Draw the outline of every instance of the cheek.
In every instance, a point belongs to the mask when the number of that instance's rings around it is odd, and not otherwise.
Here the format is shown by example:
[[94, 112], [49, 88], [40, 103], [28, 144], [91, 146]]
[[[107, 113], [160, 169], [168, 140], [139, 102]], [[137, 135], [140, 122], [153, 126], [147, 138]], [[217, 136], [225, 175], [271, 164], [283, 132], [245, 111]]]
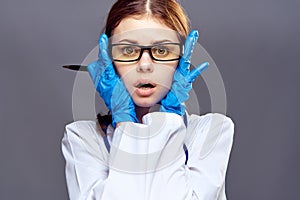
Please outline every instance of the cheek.
[[114, 65], [115, 67], [116, 72], [120, 78], [124, 81], [127, 79], [128, 79], [126, 74], [128, 74], [129, 70], [128, 67], [115, 63]]
[[135, 67], [133, 66], [128, 66], [120, 64], [115, 64], [115, 68], [116, 72], [123, 82], [127, 90], [131, 93], [133, 92], [133, 88], [131, 86], [133, 85], [135, 74]]
[[131, 73], [129, 74], [135, 73], [137, 65], [136, 63], [126, 63], [114, 62], [114, 67], [117, 73], [120, 77], [122, 76], [126, 76], [126, 74], [127, 74]]
[[171, 63], [167, 65], [166, 64], [162, 65], [156, 67], [156, 82], [167, 89], [171, 89], [170, 88], [172, 84], [174, 73], [176, 69], [177, 65], [178, 62], [174, 62], [176, 63]]
[[117, 74], [120, 76], [120, 71], [122, 71], [120, 65], [114, 62], [114, 64], [113, 62], [114, 68]]

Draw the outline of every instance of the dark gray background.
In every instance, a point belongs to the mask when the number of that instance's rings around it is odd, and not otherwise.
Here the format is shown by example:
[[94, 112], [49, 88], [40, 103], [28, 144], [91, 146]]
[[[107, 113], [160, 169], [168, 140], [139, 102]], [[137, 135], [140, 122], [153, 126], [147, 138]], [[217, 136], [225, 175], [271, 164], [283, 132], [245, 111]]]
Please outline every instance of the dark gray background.
[[[241, 1], [237, 0], [219, 1], [205, 0], [201, 1], [181, 0], [190, 17], [193, 28], [200, 30], [201, 34], [200, 42], [214, 59], [222, 75], [226, 89], [228, 105], [228, 115], [235, 121], [235, 139], [227, 177], [227, 194], [229, 200], [266, 200], [299, 199], [300, 193], [299, 187], [300, 173], [299, 149], [300, 139], [298, 126], [300, 122], [298, 117], [300, 96], [299, 89], [300, 81], [298, 77], [300, 72], [299, 39], [300, 32], [299, 19], [300, 0], [257, 0]], [[91, 0], [87, 1], [71, 0], [26, 0], [0, 0], [0, 53], [1, 57], [0, 80], [0, 199], [18, 199], [43, 200], [68, 199], [64, 173], [64, 162], [61, 151], [60, 143], [65, 125], [73, 120], [72, 111], [72, 90], [76, 74], [61, 68], [62, 64], [80, 63], [96, 44], [99, 33], [104, 23], [106, 15], [113, 1], [107, 0]], [[209, 112], [209, 104], [205, 103], [201, 105], [203, 113]], [[195, 83], [203, 84], [200, 79]]]

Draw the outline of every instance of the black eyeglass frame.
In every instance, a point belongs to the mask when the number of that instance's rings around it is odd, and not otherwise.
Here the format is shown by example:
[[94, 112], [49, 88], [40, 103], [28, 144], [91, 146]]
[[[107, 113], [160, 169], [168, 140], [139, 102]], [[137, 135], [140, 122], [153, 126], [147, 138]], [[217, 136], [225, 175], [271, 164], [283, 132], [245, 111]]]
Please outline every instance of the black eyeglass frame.
[[[146, 46], [135, 44], [121, 43], [117, 43], [119, 44], [111, 44], [110, 47], [110, 55], [113, 61], [120, 62], [132, 62], [140, 60], [142, 56], [144, 51], [147, 50], [148, 50], [149, 53], [151, 58], [156, 61], [165, 62], [173, 61], [178, 60], [180, 59], [183, 52], [183, 45], [180, 43], [160, 43], [152, 45]], [[138, 58], [131, 60], [122, 60], [114, 59], [112, 55], [112, 48], [113, 46], [117, 46], [119, 45], [128, 45], [137, 47], [141, 48], [140, 54], [139, 54]], [[170, 45], [168, 44], [174, 45], [178, 45], [180, 49], [180, 53], [178, 57], [178, 58], [171, 59], [165, 60], [158, 59], [153, 56], [152, 53], [151, 49], [156, 46], [163, 45]]]

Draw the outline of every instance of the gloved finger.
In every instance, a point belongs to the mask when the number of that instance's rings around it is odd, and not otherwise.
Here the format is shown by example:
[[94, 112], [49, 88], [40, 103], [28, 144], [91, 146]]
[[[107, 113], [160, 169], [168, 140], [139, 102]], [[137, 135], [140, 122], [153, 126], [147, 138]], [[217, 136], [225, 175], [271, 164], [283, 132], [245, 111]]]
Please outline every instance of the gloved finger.
[[103, 69], [102, 68], [102, 72], [104, 68], [104, 76], [102, 76], [103, 81], [110, 81], [115, 78], [116, 78], [117, 75], [114, 68], [108, 52], [108, 48], [109, 44], [108, 42], [108, 38], [106, 34], [102, 34], [99, 39], [99, 62], [101, 62]]
[[209, 63], [208, 62], [204, 62], [198, 66], [194, 69], [192, 70], [188, 77], [188, 82], [190, 83], [194, 82], [194, 81], [209, 65]]
[[184, 53], [181, 60], [180, 61], [179, 66], [178, 66], [180, 71], [184, 76], [188, 73], [190, 64], [190, 62], [193, 51], [194, 48], [198, 39], [198, 31], [196, 30], [192, 30], [187, 37], [185, 42], [184, 49]]
[[98, 57], [100, 62], [105, 66], [102, 67], [106, 67], [109, 66], [112, 62], [109, 56], [108, 49], [109, 44], [108, 42], [108, 38], [106, 34], [102, 34], [99, 39], [99, 52]]
[[192, 55], [193, 50], [198, 39], [198, 37], [199, 35], [197, 30], [192, 30], [187, 37], [185, 43], [184, 47], [184, 51], [183, 58], [187, 60], [191, 60], [190, 59]]

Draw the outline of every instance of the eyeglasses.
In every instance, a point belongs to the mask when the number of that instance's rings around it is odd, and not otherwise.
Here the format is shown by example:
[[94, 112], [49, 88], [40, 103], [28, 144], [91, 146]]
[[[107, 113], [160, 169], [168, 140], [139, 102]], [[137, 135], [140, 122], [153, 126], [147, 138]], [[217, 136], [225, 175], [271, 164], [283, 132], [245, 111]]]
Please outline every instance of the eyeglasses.
[[179, 43], [160, 43], [162, 44], [157, 44], [149, 46], [143, 46], [135, 44], [112, 44], [111, 47], [111, 56], [113, 60], [113, 61], [122, 62], [131, 62], [140, 60], [144, 51], [147, 50], [149, 53], [151, 58], [156, 61], [170, 61], [179, 60], [180, 57], [182, 53], [182, 45]]

